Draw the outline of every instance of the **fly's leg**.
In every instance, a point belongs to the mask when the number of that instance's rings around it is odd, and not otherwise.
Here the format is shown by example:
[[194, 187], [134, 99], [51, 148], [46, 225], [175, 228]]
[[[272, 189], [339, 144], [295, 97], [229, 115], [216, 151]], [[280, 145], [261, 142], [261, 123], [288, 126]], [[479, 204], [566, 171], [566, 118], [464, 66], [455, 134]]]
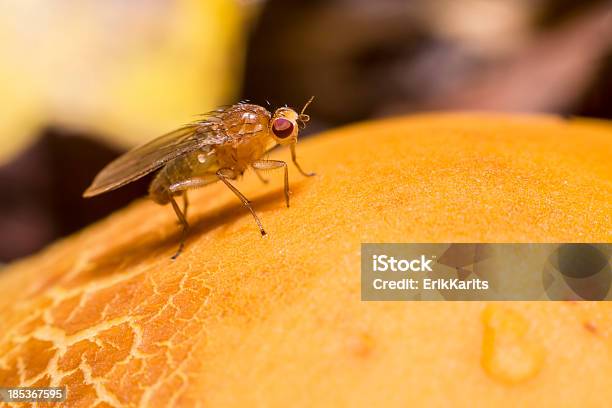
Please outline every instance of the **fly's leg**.
[[182, 227], [182, 233], [180, 243], [177, 252], [170, 258], [175, 259], [179, 256], [183, 249], [189, 227], [189, 225], [184, 214], [180, 209], [174, 197], [170, 196], [169, 199]]
[[168, 189], [170, 193], [175, 195], [180, 193], [181, 194], [185, 193], [184, 198], [185, 199], [187, 198], [186, 194], [186, 190], [198, 188], [202, 187], [218, 180], [216, 174], [211, 172], [212, 173], [206, 173], [202, 176], [198, 176], [179, 181], [169, 186]]
[[270, 181], [269, 180], [263, 177], [255, 166], [252, 166], [257, 176], [260, 180], [262, 182], [265, 184], [266, 184]]
[[[187, 221], [187, 212], [189, 203], [187, 195], [187, 189], [201, 187], [211, 183], [211, 179], [215, 180], [216, 178], [215, 174], [211, 173], [208, 178], [204, 177], [197, 177], [181, 181], [173, 184], [168, 188], [169, 192], [169, 199], [180, 223], [183, 227], [181, 239], [178, 250], [171, 258], [175, 259], [179, 256], [183, 249], [186, 238], [189, 225]], [[173, 196], [180, 193], [183, 198], [183, 209], [182, 212]]]
[[289, 188], [288, 167], [287, 163], [283, 161], [277, 160], [258, 160], [252, 163], [252, 167], [257, 170], [267, 170], [276, 169], [284, 167], [284, 191], [286, 202], [287, 207], [289, 207], [289, 201], [290, 193]]
[[183, 213], [185, 218], [187, 218], [187, 214], [189, 203], [188, 197], [187, 190], [183, 190], [183, 195], [182, 193], [183, 201]]
[[297, 162], [296, 152], [295, 148], [296, 144], [292, 143], [290, 146], [292, 161], [298, 170], [301, 174], [307, 177], [315, 176], [317, 174], [313, 172], [309, 173], [305, 172]]
[[[187, 194], [187, 190], [184, 190], [181, 196], [183, 200], [182, 212], [185, 218], [187, 219], [188, 217], [188, 209], [189, 203]], [[179, 220], [178, 222], [179, 226], [181, 224]]]
[[216, 173], [217, 177], [240, 199], [242, 203], [251, 213], [254, 219], [260, 230], [262, 236], [266, 236], [266, 233], [261, 222], [259, 218], [252, 207], [249, 200], [234, 186], [227, 180], [235, 178], [235, 173], [230, 169], [219, 169]]
[[[172, 196], [181, 193], [185, 201], [187, 197], [186, 190], [205, 186], [218, 179], [224, 182], [240, 199], [245, 207], [247, 207], [252, 214], [260, 230], [262, 236], [267, 235], [260, 220], [252, 208], [248, 199], [233, 186], [228, 180], [236, 177], [234, 173], [231, 169], [221, 169], [214, 173], [208, 173], [203, 176], [195, 177], [180, 181], [171, 185], [168, 189], [170, 193], [170, 201], [183, 228], [183, 234], [178, 252], [171, 258], [175, 259], [181, 252], [184, 246], [188, 224], [185, 216]], [[186, 200], [184, 203], [188, 203]]]

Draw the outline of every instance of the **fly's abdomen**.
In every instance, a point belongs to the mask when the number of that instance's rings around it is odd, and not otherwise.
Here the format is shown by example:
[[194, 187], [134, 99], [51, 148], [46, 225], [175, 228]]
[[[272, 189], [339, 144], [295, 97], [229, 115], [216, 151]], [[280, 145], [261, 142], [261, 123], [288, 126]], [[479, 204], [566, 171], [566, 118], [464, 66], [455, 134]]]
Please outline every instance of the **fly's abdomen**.
[[149, 189], [149, 194], [154, 201], [160, 204], [166, 204], [172, 194], [170, 188], [173, 184], [187, 180], [196, 177], [203, 177], [210, 179], [210, 183], [217, 181], [215, 173], [218, 169], [217, 159], [213, 149], [206, 149], [193, 152], [175, 159], [171, 161], [164, 167], [160, 170], [151, 183]]

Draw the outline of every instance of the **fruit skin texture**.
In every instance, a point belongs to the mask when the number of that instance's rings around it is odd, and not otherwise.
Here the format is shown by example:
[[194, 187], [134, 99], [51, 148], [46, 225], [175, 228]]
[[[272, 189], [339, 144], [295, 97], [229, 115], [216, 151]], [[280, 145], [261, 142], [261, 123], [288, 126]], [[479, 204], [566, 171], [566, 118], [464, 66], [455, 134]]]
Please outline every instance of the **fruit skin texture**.
[[[0, 385], [67, 384], [71, 406], [137, 405], [270, 406], [472, 405], [495, 406], [605, 406], [612, 396], [612, 304], [604, 302], [360, 302], [360, 242], [608, 242], [612, 240], [612, 123], [550, 117], [456, 113], [422, 115], [354, 125], [316, 136], [298, 143], [298, 158], [305, 169], [319, 174], [305, 180], [290, 164], [291, 208], [284, 207], [281, 171], [266, 175], [272, 180], [265, 186], [251, 173], [237, 184], [258, 212], [270, 236], [261, 239], [250, 215], [222, 184], [192, 192], [189, 218], [193, 227], [184, 253], [175, 262], [170, 259], [180, 236], [171, 209], [143, 200], [30, 258], [9, 266], [0, 275]], [[507, 360], [507, 353], [495, 347], [505, 347], [526, 362]], [[288, 160], [288, 152], [280, 149], [270, 156]]]

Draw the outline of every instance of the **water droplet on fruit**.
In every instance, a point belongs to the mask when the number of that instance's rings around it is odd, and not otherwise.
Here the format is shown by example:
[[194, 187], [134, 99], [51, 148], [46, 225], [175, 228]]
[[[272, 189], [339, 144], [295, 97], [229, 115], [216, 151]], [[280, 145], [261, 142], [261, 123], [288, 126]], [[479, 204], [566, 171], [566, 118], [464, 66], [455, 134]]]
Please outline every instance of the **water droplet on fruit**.
[[484, 369], [491, 378], [506, 383], [517, 383], [525, 381], [535, 376], [541, 369], [544, 359], [544, 351], [540, 344], [530, 337], [528, 331], [529, 327], [528, 322], [521, 314], [513, 310], [498, 306], [488, 306], [483, 312], [484, 333], [481, 363]]

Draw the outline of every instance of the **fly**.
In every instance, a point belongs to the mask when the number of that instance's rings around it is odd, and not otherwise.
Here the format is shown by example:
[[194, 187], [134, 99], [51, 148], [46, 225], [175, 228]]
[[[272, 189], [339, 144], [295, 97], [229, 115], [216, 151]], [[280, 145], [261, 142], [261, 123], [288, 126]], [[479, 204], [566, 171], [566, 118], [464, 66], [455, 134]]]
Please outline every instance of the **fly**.
[[[304, 112], [315, 97], [311, 97], [299, 114], [293, 109], [286, 107], [278, 108], [273, 114], [261, 106], [242, 102], [204, 114], [202, 119], [182, 127], [133, 149], [116, 159], [101, 170], [84, 193], [83, 197], [91, 197], [117, 189], [154, 171], [159, 170], [149, 187], [149, 197], [161, 206], [170, 203], [182, 227], [182, 232], [179, 248], [171, 259], [176, 259], [183, 250], [189, 226], [187, 219], [188, 202], [187, 191], [219, 181], [223, 182], [240, 200], [251, 213], [262, 235], [266, 235], [263, 225], [248, 200], [230, 181], [235, 180], [251, 167], [263, 182], [267, 182], [258, 171], [284, 168], [284, 193], [287, 207], [289, 207], [289, 190], [288, 165], [285, 161], [262, 159], [268, 151], [278, 145], [289, 145], [292, 161], [302, 175], [309, 177], [315, 174], [305, 172], [297, 162], [295, 148], [298, 137], [299, 129], [303, 129], [310, 118]], [[175, 199], [179, 196], [183, 198], [182, 210]]]

